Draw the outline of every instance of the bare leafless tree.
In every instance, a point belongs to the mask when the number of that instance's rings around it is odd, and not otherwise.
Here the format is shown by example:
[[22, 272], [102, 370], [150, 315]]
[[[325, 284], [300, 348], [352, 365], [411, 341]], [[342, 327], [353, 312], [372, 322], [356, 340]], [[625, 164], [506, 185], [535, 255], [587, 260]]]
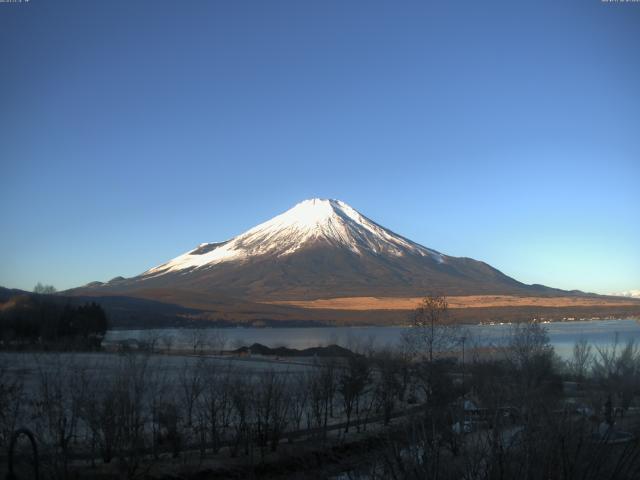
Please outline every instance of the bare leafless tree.
[[200, 397], [201, 405], [200, 409], [203, 413], [209, 439], [213, 453], [217, 453], [224, 437], [229, 428], [232, 411], [232, 398], [233, 378], [239, 374], [229, 366], [220, 369], [209, 366], [206, 371], [204, 377], [204, 388]]
[[326, 439], [327, 428], [329, 419], [332, 415], [333, 405], [336, 388], [336, 366], [334, 362], [330, 361], [322, 364], [318, 369], [311, 372], [308, 377], [307, 382], [309, 386], [309, 423], [319, 431], [322, 438]]
[[389, 350], [385, 350], [378, 353], [374, 359], [378, 374], [373, 376], [374, 382], [374, 392], [378, 408], [383, 412], [385, 425], [389, 424], [395, 406], [397, 401], [401, 401], [404, 397], [404, 392], [407, 382], [405, 378], [405, 374], [408, 370], [401, 357], [394, 352]]
[[24, 395], [24, 383], [20, 378], [12, 374], [4, 361], [0, 361], [0, 447], [8, 447], [13, 431], [16, 429], [17, 423], [22, 416]]
[[251, 428], [253, 412], [252, 406], [253, 398], [253, 385], [251, 380], [239, 375], [234, 377], [230, 392], [230, 397], [232, 410], [231, 425], [233, 426], [231, 451], [231, 455], [235, 457], [239, 452], [242, 447], [246, 456], [250, 453]]
[[165, 334], [160, 337], [160, 341], [164, 347], [164, 349], [166, 353], [170, 353], [173, 345], [174, 343], [174, 336], [170, 334]]
[[269, 444], [271, 450], [275, 451], [284, 432], [287, 423], [288, 403], [285, 390], [286, 384], [282, 376], [271, 370], [261, 373], [255, 384], [253, 407], [255, 421], [254, 430], [255, 440], [260, 450], [261, 457], [264, 458], [265, 448]]
[[224, 330], [219, 328], [209, 330], [207, 337], [207, 343], [211, 350], [212, 351], [218, 354], [223, 354], [225, 348], [228, 342], [228, 337]]
[[364, 357], [357, 355], [348, 357], [346, 367], [339, 372], [337, 382], [337, 389], [341, 396], [346, 417], [345, 433], [348, 433], [354, 408], [359, 411], [360, 399], [370, 381], [370, 374], [371, 376], [369, 361]]
[[81, 403], [80, 414], [91, 433], [91, 448], [92, 456], [97, 446], [104, 463], [110, 463], [115, 456], [118, 439], [118, 430], [116, 413], [117, 405], [117, 394], [113, 377], [109, 376], [105, 378], [101, 378], [99, 382], [94, 379], [87, 390], [87, 394]]
[[32, 398], [32, 410], [36, 420], [36, 432], [48, 454], [50, 474], [58, 478], [68, 478], [70, 474], [69, 469], [72, 442], [77, 432], [81, 406], [85, 395], [84, 369], [74, 358], [68, 355], [61, 355], [54, 357], [36, 358], [37, 370], [37, 382], [35, 394]]
[[120, 364], [117, 368], [114, 386], [116, 399], [117, 436], [118, 440], [117, 449], [118, 465], [122, 475], [128, 478], [133, 478], [138, 474], [142, 464], [146, 442], [145, 427], [150, 418], [148, 407], [149, 384], [155, 369], [149, 367], [149, 359], [148, 355], [131, 354], [123, 356]]
[[146, 330], [142, 336], [141, 344], [147, 352], [151, 353], [155, 353], [160, 342], [160, 336], [157, 331], [151, 330]]
[[185, 330], [184, 333], [187, 342], [192, 350], [193, 355], [200, 353], [202, 353], [207, 343], [207, 332], [205, 328], [200, 327], [196, 328], [190, 328]]
[[597, 347], [592, 366], [592, 374], [594, 378], [602, 387], [609, 396], [613, 397], [610, 401], [617, 400], [613, 395], [617, 395], [622, 413], [630, 406], [633, 396], [640, 388], [640, 346], [631, 338], [621, 346], [618, 334], [615, 334], [613, 345], [606, 347]]
[[581, 338], [573, 345], [572, 356], [567, 362], [568, 371], [574, 378], [580, 381], [584, 379], [590, 370], [593, 359], [592, 352], [592, 347], [585, 337]]
[[203, 392], [204, 388], [204, 375], [206, 367], [203, 359], [199, 359], [196, 363], [184, 361], [178, 375], [179, 401], [182, 411], [184, 412], [185, 426], [187, 430], [191, 430], [194, 425], [194, 411], [198, 404], [199, 399]]
[[308, 381], [308, 376], [300, 374], [288, 381], [287, 390], [290, 404], [289, 407], [290, 424], [292, 429], [296, 431], [300, 430], [303, 417], [308, 407], [308, 403], [310, 387]]
[[415, 355], [431, 363], [440, 353], [450, 351], [457, 339], [453, 324], [449, 321], [448, 312], [448, 302], [446, 296], [436, 295], [430, 295], [425, 297], [412, 314], [410, 327], [405, 334], [403, 338], [409, 350]]
[[[166, 415], [167, 411], [166, 406], [170, 401], [171, 382], [169, 380], [167, 374], [167, 369], [162, 368], [149, 378], [148, 391], [148, 405], [151, 435], [151, 445], [154, 458], [158, 458], [160, 450], [161, 444], [167, 436], [167, 431], [162, 432], [162, 427], [167, 425], [162, 422], [167, 419]], [[180, 448], [174, 448], [174, 454]], [[170, 442], [173, 439], [169, 438]]]
[[550, 343], [546, 328], [540, 323], [536, 321], [531, 321], [512, 324], [509, 333], [509, 337], [503, 350], [506, 358], [515, 366], [519, 368], [525, 368], [539, 357], [549, 355], [553, 353], [553, 349]]
[[53, 285], [47, 285], [43, 284], [39, 281], [34, 288], [33, 292], [37, 294], [48, 295], [54, 294], [58, 291], [57, 290]]

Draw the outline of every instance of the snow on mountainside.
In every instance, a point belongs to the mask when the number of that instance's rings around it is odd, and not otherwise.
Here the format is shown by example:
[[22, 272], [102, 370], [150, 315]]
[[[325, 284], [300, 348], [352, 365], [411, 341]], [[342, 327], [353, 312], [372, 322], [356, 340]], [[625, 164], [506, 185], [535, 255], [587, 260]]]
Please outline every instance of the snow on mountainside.
[[410, 241], [388, 230], [362, 215], [344, 202], [337, 200], [311, 199], [299, 203], [289, 210], [269, 220], [226, 242], [202, 244], [195, 249], [145, 272], [142, 276], [154, 276], [183, 270], [205, 268], [225, 262], [243, 261], [253, 257], [266, 255], [282, 257], [292, 254], [307, 245], [317, 242], [324, 242], [336, 247], [345, 248], [360, 256], [364, 253], [379, 255], [388, 255], [398, 257], [407, 255], [428, 256], [439, 263], [444, 263], [447, 257], [437, 252]]
[[562, 292], [539, 285], [524, 285], [487, 264], [470, 258], [448, 256], [420, 245], [392, 232], [366, 217], [345, 203], [337, 200], [313, 199], [301, 202], [289, 210], [229, 240], [218, 243], [205, 243], [186, 253], [134, 277], [85, 287], [88, 292], [124, 295], [142, 295], [144, 290], [170, 292], [171, 297], [192, 295], [223, 296], [254, 301], [290, 300], [358, 296], [417, 296], [429, 292], [441, 292], [452, 295], [501, 294], [558, 294]]
[[612, 295], [619, 296], [632, 298], [636, 298], [640, 299], [640, 289], [634, 289], [636, 290], [631, 290], [615, 293]]

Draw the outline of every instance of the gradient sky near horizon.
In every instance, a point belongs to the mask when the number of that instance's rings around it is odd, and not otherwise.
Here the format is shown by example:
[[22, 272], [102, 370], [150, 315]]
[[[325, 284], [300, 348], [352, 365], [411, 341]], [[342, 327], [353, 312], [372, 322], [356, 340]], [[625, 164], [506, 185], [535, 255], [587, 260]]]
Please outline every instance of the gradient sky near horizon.
[[31, 290], [38, 280], [63, 289], [120, 275], [132, 276], [205, 242], [228, 239], [310, 197], [339, 198], [384, 226], [442, 253], [479, 259], [524, 282], [603, 293], [640, 288], [640, 3], [604, 3], [599, 0], [560, 1], [277, 1], [32, 1], [0, 5], [0, 285]]

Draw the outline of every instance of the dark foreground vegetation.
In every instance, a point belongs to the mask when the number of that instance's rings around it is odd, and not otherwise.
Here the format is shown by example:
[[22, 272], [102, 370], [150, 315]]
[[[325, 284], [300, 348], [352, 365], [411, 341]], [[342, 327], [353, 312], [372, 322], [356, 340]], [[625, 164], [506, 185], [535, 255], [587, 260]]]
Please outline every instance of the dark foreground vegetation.
[[78, 305], [71, 305], [63, 299], [55, 297], [48, 292], [39, 294], [26, 294], [13, 296], [5, 303], [0, 306], [0, 349], [22, 349], [32, 347], [58, 349], [99, 349], [103, 338], [109, 326], [106, 314], [100, 305], [94, 302]]
[[[640, 350], [633, 341], [598, 350], [582, 341], [576, 343], [572, 358], [562, 361], [555, 356], [543, 326], [537, 323], [517, 324], [503, 344], [479, 349], [464, 331], [446, 322], [447, 304], [443, 298], [430, 298], [417, 311], [404, 343], [395, 350], [377, 351], [365, 343], [351, 345], [351, 356], [277, 359], [270, 352], [245, 349], [222, 355], [201, 350], [189, 356], [138, 352], [77, 354], [63, 353], [27, 354], [6, 352], [0, 358], [0, 448], [5, 452], [15, 429], [22, 426], [34, 433], [38, 445], [41, 478], [64, 479], [87, 478], [201, 478], [482, 479], [631, 479], [640, 477]], [[21, 439], [16, 456], [23, 478], [31, 478], [33, 455]], [[0, 456], [0, 476], [6, 471], [7, 456]]]
[[332, 358], [349, 357], [356, 355], [350, 350], [336, 345], [332, 345], [325, 347], [314, 347], [303, 349], [297, 349], [285, 347], [279, 347], [271, 348], [258, 343], [255, 343], [248, 347], [244, 346], [232, 351], [233, 354], [244, 354], [249, 355], [254, 354], [266, 356], [287, 357], [328, 357]]

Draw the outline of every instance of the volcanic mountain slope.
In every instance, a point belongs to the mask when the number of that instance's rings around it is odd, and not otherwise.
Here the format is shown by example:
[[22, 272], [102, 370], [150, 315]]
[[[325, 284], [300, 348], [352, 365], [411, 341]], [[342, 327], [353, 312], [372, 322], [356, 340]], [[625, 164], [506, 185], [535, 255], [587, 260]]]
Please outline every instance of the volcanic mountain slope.
[[337, 200], [311, 199], [300, 203], [284, 213], [225, 242], [202, 244], [188, 252], [132, 278], [127, 279], [117, 278], [107, 284], [95, 282], [82, 289], [82, 293], [121, 294], [135, 295], [137, 291], [152, 289], [171, 289], [228, 296], [259, 301], [324, 298], [354, 296], [418, 296], [431, 292], [452, 295], [496, 294], [567, 294], [562, 291], [540, 286], [531, 286], [518, 282], [485, 263], [468, 258], [451, 257], [413, 242], [375, 223], [345, 203]]

